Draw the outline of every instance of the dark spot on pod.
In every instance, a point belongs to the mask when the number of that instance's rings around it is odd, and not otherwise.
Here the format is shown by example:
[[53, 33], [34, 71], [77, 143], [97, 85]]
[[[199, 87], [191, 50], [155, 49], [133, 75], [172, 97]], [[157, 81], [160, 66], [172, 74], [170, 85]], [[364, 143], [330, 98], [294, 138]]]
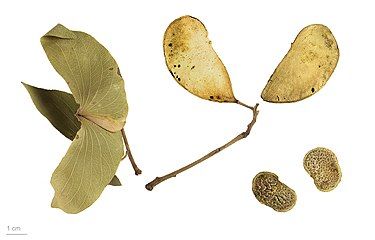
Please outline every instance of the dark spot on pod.
[[110, 68], [109, 69], [109, 70], [113, 70], [115, 68], [112, 67]]
[[279, 96], [277, 96], [277, 101], [280, 101]]
[[181, 81], [181, 78], [180, 77], [176, 78], [179, 80], [177, 81]]
[[195, 65], [191, 67], [191, 69], [192, 71], [195, 67]]
[[119, 68], [117, 68], [117, 73], [121, 78], [122, 76]]
[[174, 75], [170, 69], [169, 71], [172, 76], [174, 76]]
[[173, 66], [176, 67], [176, 65]]
[[321, 65], [317, 66], [320, 68], [321, 68]]
[[182, 67], [180, 66], [182, 65], [178, 64], [178, 68]]
[[215, 97], [220, 100], [222, 98], [219, 96]]
[[329, 40], [326, 36], [325, 44], [328, 48], [332, 48], [333, 42], [330, 38]]
[[212, 96], [210, 96], [210, 99], [214, 99], [214, 97]]
[[313, 89], [312, 87], [311, 92], [314, 93], [315, 91], [314, 87]]
[[172, 47], [172, 43], [169, 43], [168, 46], [171, 47]]

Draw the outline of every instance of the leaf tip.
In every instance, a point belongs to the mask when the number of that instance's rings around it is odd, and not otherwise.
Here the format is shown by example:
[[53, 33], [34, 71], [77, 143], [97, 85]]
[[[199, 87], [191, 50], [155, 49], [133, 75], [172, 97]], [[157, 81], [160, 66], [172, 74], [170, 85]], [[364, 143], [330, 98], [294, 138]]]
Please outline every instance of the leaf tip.
[[56, 196], [54, 196], [52, 202], [51, 203], [51, 207], [54, 208], [59, 208], [58, 205], [56, 198]]
[[31, 86], [30, 85], [22, 81], [21, 80], [21, 84], [27, 89]]
[[31, 92], [33, 88], [34, 87], [26, 83], [21, 81], [22, 84], [26, 89], [29, 93], [30, 95], [31, 93]]
[[114, 186], [122, 186], [122, 183], [121, 182], [116, 175], [115, 175], [110, 182], [109, 185]]
[[50, 30], [43, 36], [41, 38], [42, 45], [46, 37], [55, 37], [63, 39], [76, 39], [77, 37], [74, 32], [70, 30], [63, 25], [59, 23], [57, 25]]

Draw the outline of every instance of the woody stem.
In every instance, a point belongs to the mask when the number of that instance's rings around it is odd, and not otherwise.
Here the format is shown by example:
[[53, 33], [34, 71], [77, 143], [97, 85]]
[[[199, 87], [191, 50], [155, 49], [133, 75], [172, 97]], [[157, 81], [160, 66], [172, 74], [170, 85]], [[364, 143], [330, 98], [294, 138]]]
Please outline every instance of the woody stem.
[[259, 105], [258, 103], [253, 107], [245, 104], [239, 101], [236, 102], [236, 103], [247, 108], [252, 110], [253, 116], [251, 122], [247, 125], [247, 129], [243, 132], [239, 134], [228, 142], [212, 151], [207, 154], [199, 159], [177, 170], [165, 175], [161, 177], [157, 177], [152, 181], [150, 182], [145, 186], [147, 190], [152, 191], [154, 187], [163, 182], [173, 177], [175, 177], [179, 174], [185, 171], [206, 160], [209, 158], [225, 149], [238, 141], [245, 138], [249, 135], [251, 130], [257, 119], [257, 116], [259, 112], [257, 109]]
[[126, 152], [133, 168], [136, 176], [137, 175], [138, 175], [142, 173], [141, 169], [139, 169], [135, 162], [129, 146], [129, 144], [123, 127], [121, 131], [124, 142], [126, 148]]

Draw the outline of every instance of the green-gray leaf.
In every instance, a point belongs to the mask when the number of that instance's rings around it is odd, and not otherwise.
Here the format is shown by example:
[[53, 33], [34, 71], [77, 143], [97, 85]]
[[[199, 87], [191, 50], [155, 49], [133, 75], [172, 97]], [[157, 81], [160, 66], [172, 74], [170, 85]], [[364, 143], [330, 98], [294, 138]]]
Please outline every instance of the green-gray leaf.
[[[73, 97], [77, 105], [71, 109], [70, 115], [73, 119], [77, 117], [81, 125], [69, 149], [52, 176], [51, 183], [55, 191], [55, 195], [52, 201], [52, 206], [57, 207], [68, 213], [79, 213], [94, 203], [108, 184], [120, 185], [115, 173], [124, 153], [124, 148], [120, 131], [124, 126], [128, 108], [123, 80], [116, 62], [106, 48], [89, 35], [82, 32], [72, 31], [59, 24], [41, 38], [41, 42], [49, 60], [55, 69], [64, 79], [72, 92]], [[29, 91], [37, 107], [48, 119], [52, 119], [57, 109], [51, 110], [45, 107], [49, 100], [43, 100], [35, 93], [40, 91], [29, 86], [25, 86]], [[72, 139], [75, 131], [70, 131], [67, 137]], [[42, 95], [51, 95], [50, 91]]]
[[[29, 93], [36, 107], [42, 115], [46, 117], [56, 129], [66, 137], [72, 141], [80, 128], [80, 123], [75, 115], [79, 106], [75, 101], [73, 95], [62, 91], [54, 90], [48, 90], [32, 86], [25, 83], [22, 83], [25, 87]], [[108, 185], [121, 186], [121, 183], [116, 174]]]
[[76, 31], [72, 31], [60, 24], [58, 24], [41, 38], [41, 43], [46, 53], [49, 60], [55, 69], [66, 81], [76, 101], [80, 106], [77, 113], [107, 130], [113, 132], [119, 131], [123, 128], [127, 114], [128, 109], [124, 87], [124, 82], [119, 72], [118, 65], [106, 48], [89, 35], [83, 32]]
[[92, 122], [84, 118], [81, 118], [81, 127], [66, 154], [54, 172], [51, 179], [51, 183], [55, 191], [55, 195], [52, 202], [52, 207], [57, 207], [68, 213], [79, 213], [94, 203], [108, 184], [112, 179], [118, 167], [124, 152], [121, 132], [112, 133], [104, 129]]
[[116, 175], [112, 178], [112, 179], [110, 183], [109, 184], [109, 185], [116, 186], [122, 186], [121, 182], [120, 181]]
[[48, 90], [36, 87], [23, 83], [24, 87], [26, 88], [30, 95], [36, 107], [42, 115], [46, 117], [56, 129], [66, 137], [71, 140], [73, 140], [81, 125], [75, 115], [79, 107], [71, 94], [62, 91], [54, 90]]

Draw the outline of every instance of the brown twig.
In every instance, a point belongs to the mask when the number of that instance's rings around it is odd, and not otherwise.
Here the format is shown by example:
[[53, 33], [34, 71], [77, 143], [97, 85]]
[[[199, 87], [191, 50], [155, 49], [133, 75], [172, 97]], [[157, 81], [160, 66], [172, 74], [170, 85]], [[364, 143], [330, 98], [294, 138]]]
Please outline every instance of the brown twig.
[[254, 107], [252, 106], [250, 106], [238, 100], [237, 99], [236, 103], [247, 108], [252, 109], [250, 110], [254, 111]]
[[228, 142], [220, 147], [210, 152], [204, 156], [197, 160], [179, 169], [161, 177], [157, 177], [152, 181], [150, 182], [145, 186], [147, 190], [152, 191], [155, 186], [166, 180], [170, 178], [175, 177], [180, 173], [181, 173], [202, 162], [214, 155], [225, 149], [238, 141], [245, 138], [249, 135], [252, 128], [256, 121], [259, 112], [257, 109], [259, 105], [258, 103], [253, 107], [247, 105], [239, 101], [236, 102], [236, 103], [248, 108], [252, 110], [253, 114], [253, 117], [251, 122], [247, 125], [247, 129], [243, 132], [238, 135]]
[[138, 167], [135, 162], [131, 152], [127, 138], [125, 133], [124, 129], [124, 127], [121, 131], [124, 142], [126, 149], [126, 151], [130, 161], [135, 173], [135, 175], [138, 175], [142, 173], [142, 172]]

